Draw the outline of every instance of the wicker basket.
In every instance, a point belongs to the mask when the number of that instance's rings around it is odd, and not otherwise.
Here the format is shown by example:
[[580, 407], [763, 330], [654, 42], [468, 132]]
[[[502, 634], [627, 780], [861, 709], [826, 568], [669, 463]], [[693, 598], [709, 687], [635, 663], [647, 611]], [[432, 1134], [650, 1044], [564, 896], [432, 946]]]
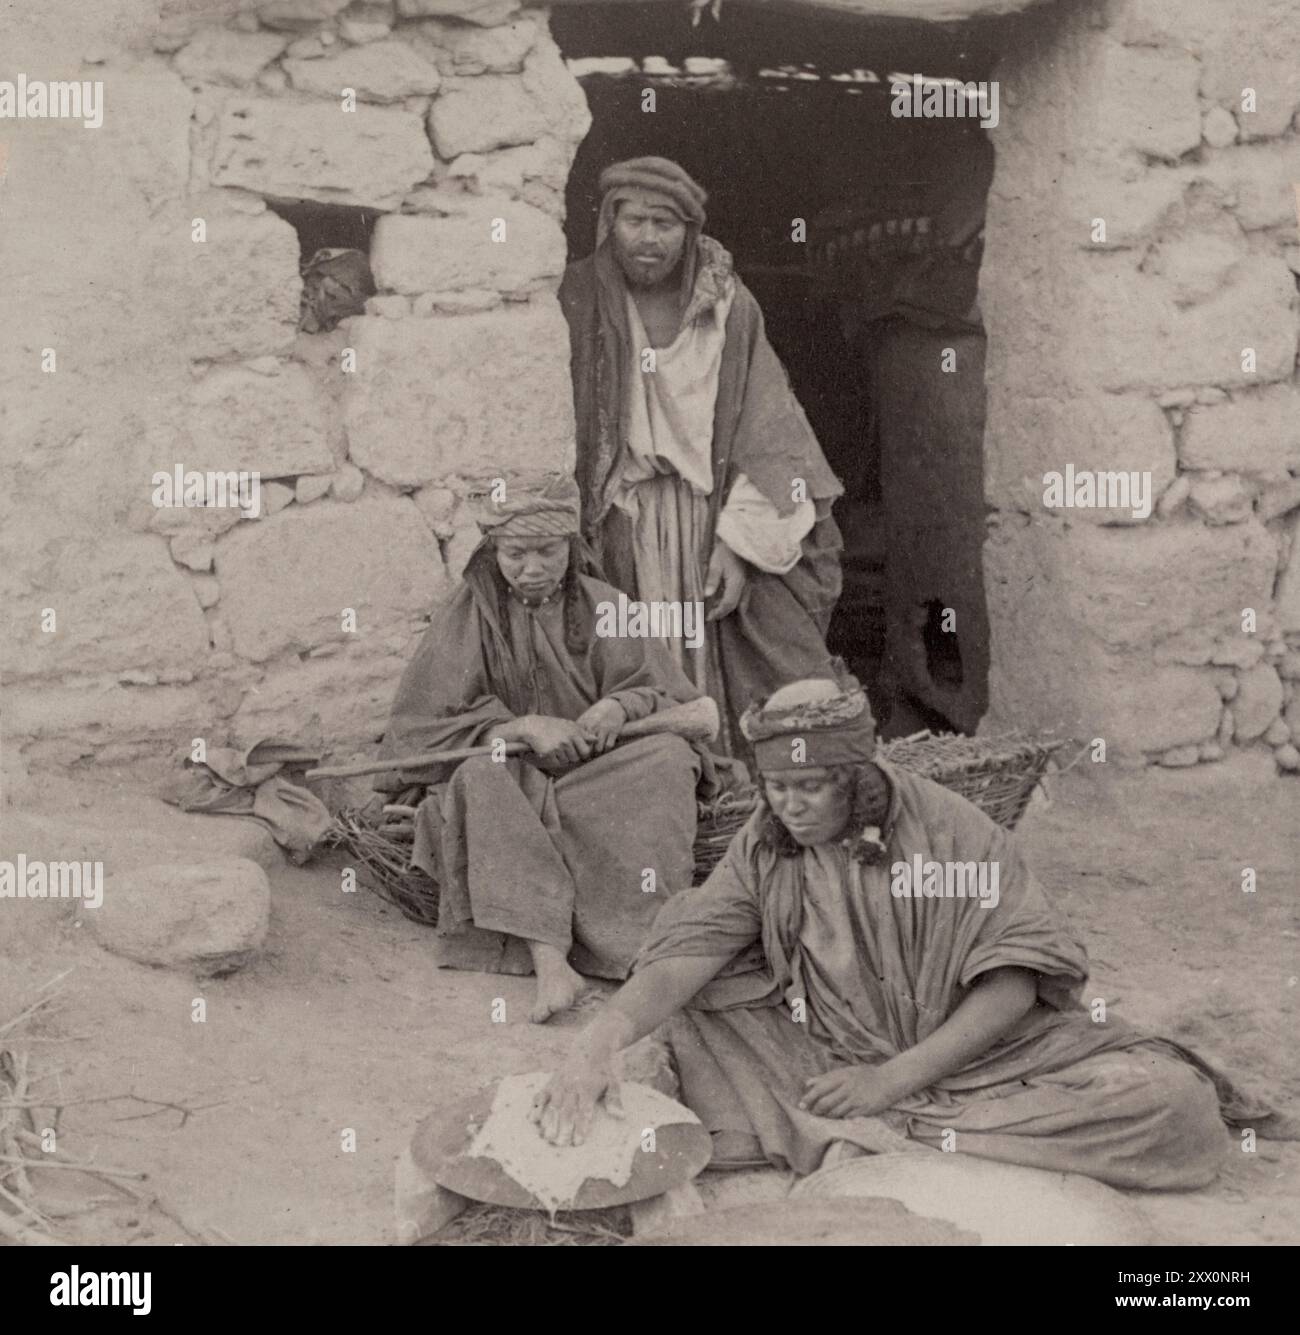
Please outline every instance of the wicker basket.
[[[878, 754], [892, 765], [939, 783], [971, 801], [996, 822], [1009, 830], [1018, 823], [1053, 754], [1063, 742], [1040, 742], [1017, 736], [979, 737], [923, 732], [884, 744]], [[325, 843], [345, 849], [362, 864], [369, 887], [413, 921], [432, 926], [437, 922], [438, 890], [436, 882], [410, 864], [410, 835], [368, 823], [356, 809], [341, 811]], [[700, 804], [694, 852], [694, 881], [699, 885], [722, 858], [732, 839], [753, 813], [758, 793], [751, 788]]]
[[880, 748], [880, 756], [897, 767], [935, 781], [968, 799], [1003, 828], [1013, 829], [1018, 823], [1051, 758], [1065, 742], [1040, 742], [1016, 735], [980, 737], [922, 732], [887, 743]]

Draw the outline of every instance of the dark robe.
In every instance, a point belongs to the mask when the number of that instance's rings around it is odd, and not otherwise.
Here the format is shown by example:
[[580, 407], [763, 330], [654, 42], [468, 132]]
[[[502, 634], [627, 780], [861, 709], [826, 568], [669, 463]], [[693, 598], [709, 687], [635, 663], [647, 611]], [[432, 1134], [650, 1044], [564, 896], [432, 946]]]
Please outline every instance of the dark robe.
[[[622, 979], [651, 922], [670, 894], [692, 883], [697, 783], [707, 760], [681, 737], [662, 735], [628, 741], [575, 767], [542, 769], [533, 759], [485, 757], [382, 778], [375, 786], [390, 792], [416, 782], [434, 784], [417, 813], [413, 862], [439, 882], [439, 961], [446, 966], [515, 973], [532, 970], [524, 938], [563, 948], [579, 972]], [[616, 699], [632, 721], [700, 695], [656, 640], [591, 637], [585, 653], [574, 653], [566, 641], [566, 601], [578, 599], [577, 624], [594, 627], [598, 602], [617, 599], [617, 591], [597, 579], [579, 575], [564, 597], [533, 609], [502, 593], [487, 550], [479, 551], [452, 601], [435, 616], [399, 685], [381, 755], [489, 744], [500, 725], [528, 713], [573, 720], [600, 699]]]
[[[880, 865], [860, 865], [840, 843], [782, 856], [760, 838], [761, 815], [740, 832], [707, 882], [673, 899], [659, 916], [635, 967], [672, 956], [728, 956], [733, 960], [672, 1024], [671, 1037], [684, 1099], [711, 1130], [755, 1134], [770, 1161], [803, 1174], [815, 1170], [827, 1146], [841, 1139], [877, 1148], [873, 1119], [820, 1117], [798, 1108], [805, 1080], [839, 1066], [880, 1063], [924, 1040], [947, 1020], [982, 973], [1002, 967], [1029, 969], [1038, 976], [1038, 1002], [1010, 1031], [962, 1068], [899, 1102], [882, 1120], [920, 1142], [1027, 1166], [1083, 1173], [1115, 1185], [1171, 1188], [1202, 1185], [1215, 1175], [1229, 1145], [1218, 1105], [1233, 1120], [1264, 1114], [1247, 1106], [1228, 1080], [1178, 1044], [1145, 1034], [1112, 1014], [1098, 1024], [1079, 1000], [1087, 975], [1087, 955], [1036, 883], [1011, 837], [963, 798], [926, 779], [881, 764], [893, 788], [883, 835], [888, 855]], [[918, 854], [925, 860], [997, 864], [1000, 896], [989, 906], [977, 898], [894, 896], [893, 866]]]
[[[711, 555], [718, 516], [737, 475], [743, 473], [784, 517], [795, 509], [794, 479], [801, 479], [818, 518], [802, 544], [802, 558], [788, 574], [774, 575], [752, 568], [741, 603], [730, 616], [707, 625], [708, 681], [724, 722], [720, 750], [735, 754], [740, 739], [736, 721], [751, 700], [795, 679], [826, 675], [830, 660], [823, 641], [841, 588], [840, 535], [830, 507], [843, 490], [830, 468], [765, 334], [761, 309], [738, 277], [728, 317], [715, 407], [712, 449], [713, 488], [698, 560], [703, 571]], [[632, 598], [639, 598], [629, 541], [620, 534], [622, 516], [610, 510], [627, 458], [628, 377], [634, 362], [626, 311], [624, 281], [607, 242], [591, 256], [568, 266], [559, 295], [570, 329], [577, 440], [577, 477], [581, 489], [584, 533], [608, 579]], [[687, 247], [687, 265], [712, 263], [724, 251], [707, 237]]]

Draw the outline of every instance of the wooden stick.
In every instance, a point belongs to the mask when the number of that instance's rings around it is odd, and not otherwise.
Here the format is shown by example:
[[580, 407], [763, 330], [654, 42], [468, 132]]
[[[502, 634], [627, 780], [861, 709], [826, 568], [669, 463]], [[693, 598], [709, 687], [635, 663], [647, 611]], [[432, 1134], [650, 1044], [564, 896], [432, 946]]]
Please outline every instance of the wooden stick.
[[105, 1177], [144, 1180], [148, 1177], [146, 1173], [132, 1170], [102, 1167], [94, 1164], [76, 1161], [49, 1159], [45, 1161], [38, 1161], [25, 1157], [0, 1154], [0, 1162], [15, 1163], [34, 1170], [58, 1169], [83, 1172]]
[[423, 768], [438, 764], [458, 762], [479, 756], [504, 753], [510, 755], [518, 754], [530, 750], [524, 742], [510, 742], [501, 749], [490, 745], [455, 749], [442, 752], [424, 752], [380, 762], [359, 762], [354, 764], [316, 768], [308, 771], [305, 777], [309, 779], [358, 777], [395, 770]]
[[[706, 696], [687, 703], [671, 707], [626, 724], [619, 732], [620, 740], [672, 733], [691, 740], [709, 741], [716, 737], [719, 726], [717, 705]], [[524, 742], [509, 742], [503, 748], [490, 745], [421, 753], [385, 760], [319, 768], [307, 771], [306, 779], [357, 777], [396, 770], [417, 769], [461, 761], [479, 756], [498, 754], [516, 755], [530, 750]]]

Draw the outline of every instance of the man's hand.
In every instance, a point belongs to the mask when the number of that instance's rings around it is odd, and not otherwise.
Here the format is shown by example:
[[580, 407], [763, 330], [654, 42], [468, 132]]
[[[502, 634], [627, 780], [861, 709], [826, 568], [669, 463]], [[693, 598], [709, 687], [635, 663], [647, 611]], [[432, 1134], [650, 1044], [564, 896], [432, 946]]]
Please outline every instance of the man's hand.
[[732, 613], [738, 605], [748, 579], [746, 563], [719, 539], [715, 544], [706, 574], [704, 590], [706, 599], [718, 594], [717, 600], [705, 619], [712, 621], [721, 619]]
[[519, 720], [512, 734], [527, 744], [540, 761], [550, 765], [561, 766], [576, 765], [587, 759], [591, 753], [591, 742], [579, 723], [559, 718], [531, 715]]
[[620, 703], [612, 699], [602, 699], [585, 711], [576, 721], [592, 745], [594, 754], [604, 753], [613, 747], [623, 726], [627, 720], [626, 712]]
[[860, 1065], [843, 1067], [807, 1080], [799, 1107], [820, 1116], [842, 1118], [856, 1116], [871, 1116], [886, 1110], [905, 1093], [882, 1067]]
[[544, 1139], [557, 1146], [581, 1145], [589, 1133], [598, 1103], [603, 1100], [607, 1113], [620, 1118], [624, 1115], [612, 1057], [583, 1055], [570, 1060], [553, 1075], [549, 1083], [535, 1098], [529, 1116]]

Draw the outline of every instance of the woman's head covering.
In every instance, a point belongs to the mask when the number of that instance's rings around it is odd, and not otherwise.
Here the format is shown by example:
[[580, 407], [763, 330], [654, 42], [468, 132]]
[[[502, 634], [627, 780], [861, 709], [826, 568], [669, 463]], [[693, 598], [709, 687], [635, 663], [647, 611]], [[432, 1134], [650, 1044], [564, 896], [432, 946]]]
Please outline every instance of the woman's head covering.
[[580, 525], [580, 493], [576, 482], [570, 474], [553, 474], [532, 484], [518, 482], [506, 485], [502, 498], [491, 497], [486, 501], [477, 522], [481, 530], [489, 537], [530, 538], [551, 538], [577, 535]]
[[752, 745], [758, 770], [763, 773], [867, 762], [875, 751], [875, 723], [865, 693], [855, 678], [846, 674], [841, 679], [819, 678], [804, 679], [781, 688], [761, 704], [749, 707], [740, 719], [741, 732]]

